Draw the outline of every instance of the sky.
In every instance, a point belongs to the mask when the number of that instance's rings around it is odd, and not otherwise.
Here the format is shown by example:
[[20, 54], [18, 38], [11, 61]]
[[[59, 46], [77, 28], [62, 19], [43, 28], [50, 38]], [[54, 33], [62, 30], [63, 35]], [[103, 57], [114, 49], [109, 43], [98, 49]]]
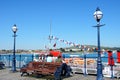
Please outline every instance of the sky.
[[[101, 19], [100, 23], [105, 25], [100, 28], [100, 40], [101, 46], [114, 47], [120, 47], [120, 34], [119, 36], [120, 28], [120, 14], [120, 10], [119, 6], [120, 4], [120, 0], [0, 0], [0, 49], [13, 49], [13, 35], [12, 28], [14, 24], [16, 24], [18, 29], [17, 33], [16, 42], [16, 49], [45, 49], [45, 46], [52, 47], [53, 44], [56, 43], [56, 48], [68, 47], [71, 46], [61, 42], [53, 39], [50, 44], [48, 37], [50, 34], [60, 39], [61, 39], [73, 42], [77, 44], [84, 45], [97, 45], [97, 29], [94, 27], [97, 23], [93, 16], [94, 13], [97, 7], [99, 7], [103, 14], [103, 18]], [[50, 29], [50, 24], [51, 26], [51, 32]]]

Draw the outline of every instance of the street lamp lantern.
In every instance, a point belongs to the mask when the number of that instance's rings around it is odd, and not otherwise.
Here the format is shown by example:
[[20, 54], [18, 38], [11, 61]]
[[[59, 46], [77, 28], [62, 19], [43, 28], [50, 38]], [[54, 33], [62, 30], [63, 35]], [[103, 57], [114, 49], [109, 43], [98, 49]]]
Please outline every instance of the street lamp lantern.
[[12, 30], [15, 34], [16, 33], [18, 29], [17, 28], [15, 23], [13, 27], [12, 26]]
[[100, 21], [103, 16], [103, 14], [98, 7], [94, 13], [94, 18], [96, 19], [97, 23], [97, 25], [93, 27], [96, 27], [97, 29], [97, 38], [98, 42], [97, 40], [98, 44], [98, 49], [97, 53], [98, 51], [97, 64], [97, 76], [96, 80], [103, 80], [103, 75], [102, 71], [103, 67], [102, 69], [103, 65], [102, 67], [101, 53], [100, 42], [100, 27], [105, 25], [100, 25]]
[[16, 33], [18, 29], [17, 28], [15, 23], [14, 26], [12, 28], [13, 34], [14, 32], [13, 38], [14, 36], [14, 41], [13, 52], [13, 56], [12, 67], [12, 71], [15, 72], [16, 72], [16, 61], [15, 50], [16, 38]]
[[98, 7], [94, 13], [94, 18], [95, 18], [98, 23], [103, 16], [103, 13], [101, 12], [99, 8]]

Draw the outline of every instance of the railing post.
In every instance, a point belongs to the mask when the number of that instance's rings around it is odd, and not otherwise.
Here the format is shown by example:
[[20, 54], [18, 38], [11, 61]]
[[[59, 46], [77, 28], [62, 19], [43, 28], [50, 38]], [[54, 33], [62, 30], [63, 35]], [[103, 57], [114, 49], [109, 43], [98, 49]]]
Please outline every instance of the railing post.
[[84, 52], [84, 76], [86, 76], [86, 54]]
[[0, 55], [0, 61], [1, 59], [1, 53]]
[[10, 53], [8, 57], [9, 57], [8, 61], [9, 59], [9, 64], [8, 65], [10, 69]]
[[113, 80], [114, 76], [113, 75], [113, 62], [112, 64], [113, 57], [111, 55], [110, 59], [111, 57], [111, 65], [110, 63], [111, 69], [111, 79]]
[[20, 61], [19, 59], [19, 68], [21, 68], [21, 53], [19, 56]]
[[32, 54], [32, 62], [35, 56]]

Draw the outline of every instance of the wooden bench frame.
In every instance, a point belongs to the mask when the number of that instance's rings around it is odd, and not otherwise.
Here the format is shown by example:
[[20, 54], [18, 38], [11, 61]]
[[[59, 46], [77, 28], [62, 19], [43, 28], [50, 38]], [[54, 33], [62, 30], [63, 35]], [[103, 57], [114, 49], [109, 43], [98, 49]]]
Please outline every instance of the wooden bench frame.
[[61, 63], [49, 62], [37, 62], [33, 61], [33, 62], [28, 63], [26, 67], [21, 68], [20, 71], [22, 74], [21, 75], [22, 77], [25, 72], [27, 75], [32, 74], [34, 74], [38, 76], [39, 75], [53, 75], [55, 71], [57, 68], [58, 67], [62, 64]]

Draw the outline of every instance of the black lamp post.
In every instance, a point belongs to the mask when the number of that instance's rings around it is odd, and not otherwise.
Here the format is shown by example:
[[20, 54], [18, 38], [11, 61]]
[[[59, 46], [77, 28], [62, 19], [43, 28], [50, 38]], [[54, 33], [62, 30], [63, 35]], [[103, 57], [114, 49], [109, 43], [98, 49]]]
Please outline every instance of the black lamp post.
[[94, 18], [96, 19], [97, 23], [97, 25], [93, 27], [96, 27], [97, 29], [98, 43], [98, 51], [97, 64], [97, 79], [95, 80], [103, 80], [102, 66], [101, 54], [100, 51], [101, 53], [100, 42], [100, 27], [104, 25], [100, 25], [100, 21], [103, 15], [99, 8], [97, 8], [94, 14]]
[[13, 34], [14, 32], [13, 38], [14, 36], [14, 45], [13, 49], [14, 47], [13, 52], [13, 56], [12, 67], [12, 71], [15, 72], [16, 72], [16, 62], [15, 49], [16, 37], [16, 33], [18, 29], [17, 28], [15, 23], [14, 26], [12, 28]]

